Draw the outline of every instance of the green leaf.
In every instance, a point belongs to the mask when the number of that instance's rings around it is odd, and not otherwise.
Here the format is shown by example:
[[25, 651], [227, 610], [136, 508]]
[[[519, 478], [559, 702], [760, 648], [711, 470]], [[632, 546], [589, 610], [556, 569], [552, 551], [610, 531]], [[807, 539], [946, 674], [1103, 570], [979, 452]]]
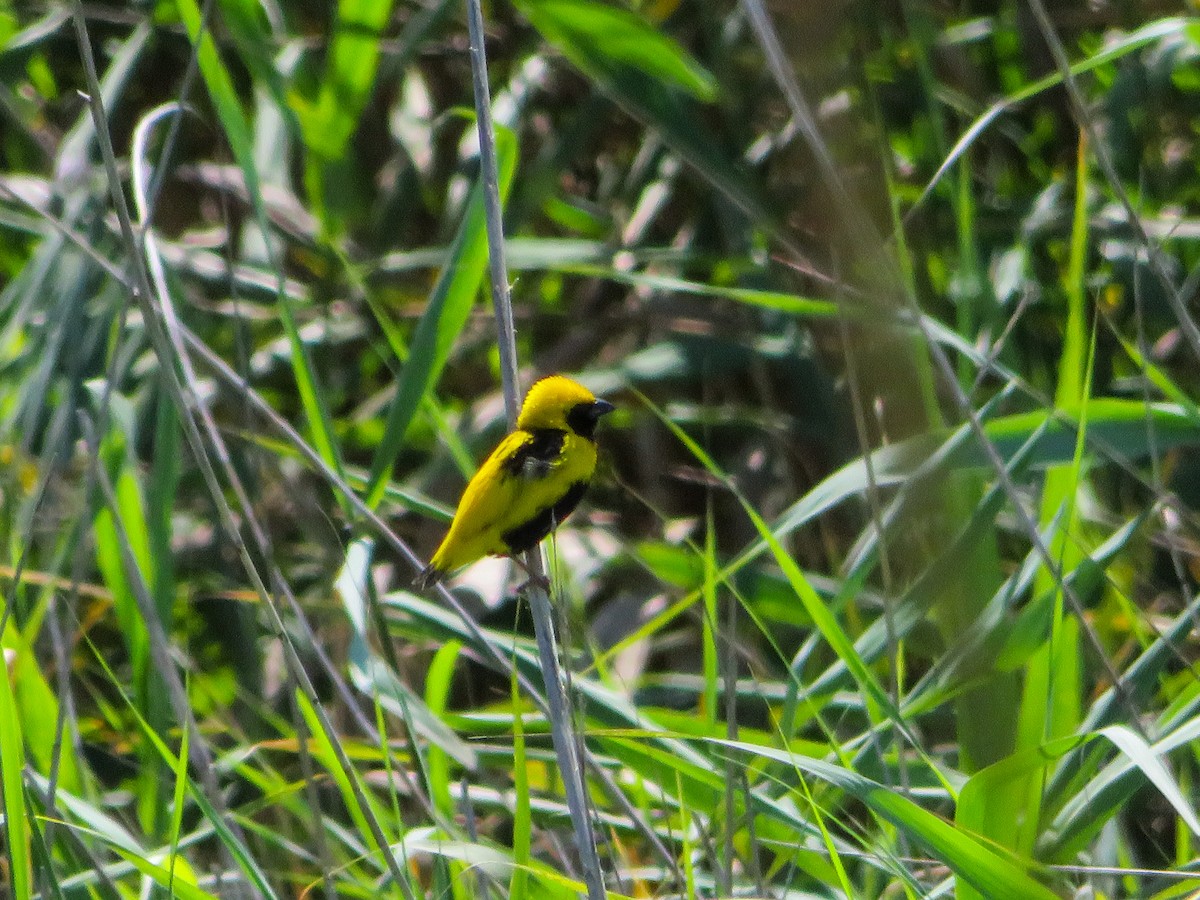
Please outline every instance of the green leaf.
[[1104, 736], [1122, 753], [1063, 803], [1052, 823], [1044, 829], [1038, 847], [1039, 856], [1055, 860], [1071, 858], [1106, 825], [1145, 781], [1150, 781], [1174, 809], [1183, 824], [1195, 834], [1200, 824], [1191, 805], [1159, 758], [1182, 747], [1190, 747], [1200, 736], [1200, 719], [1192, 717], [1151, 746], [1124, 725], [1108, 726], [1089, 736]]
[[519, 684], [515, 665], [510, 672], [510, 695], [513, 713], [512, 719], [513, 741], [513, 827], [512, 846], [514, 867], [509, 886], [509, 900], [527, 900], [529, 884], [527, 868], [531, 861], [532, 825], [529, 777]]
[[817, 593], [799, 566], [752, 504], [739, 492], [728, 477], [710, 456], [676, 424], [659, 411], [654, 409], [663, 423], [711, 475], [721, 480], [739, 502], [787, 579], [796, 596], [822, 636], [840, 660], [846, 664], [860, 691], [881, 708], [899, 720], [892, 699], [858, 654], [853, 643], [834, 614]]
[[[755, 222], [770, 223], [774, 219], [740, 161], [740, 150], [702, 125], [705, 115], [695, 107], [695, 99], [708, 100], [714, 93], [705, 87], [711, 77], [688, 61], [674, 45], [631, 14], [588, 0], [520, 0], [517, 7], [541, 33], [608, 96], [638, 121], [659, 132], [670, 148]], [[653, 51], [637, 47], [639, 40]], [[679, 89], [686, 86], [691, 88], [686, 94]]]
[[195, 885], [195, 876], [190, 865], [184, 857], [169, 857], [170, 868], [165, 868], [143, 855], [125, 850], [118, 845], [112, 849], [138, 871], [164, 890], [169, 888], [172, 895], [187, 900], [218, 900], [217, 895], [211, 894]]
[[9, 676], [6, 656], [0, 653], [0, 790], [4, 819], [3, 833], [9, 862], [8, 881], [13, 900], [28, 900], [32, 895], [31, 866], [28, 825], [22, 776], [25, 766], [24, 744], [18, 710]]
[[371, 544], [364, 540], [357, 540], [347, 548], [343, 565], [334, 582], [335, 589], [342, 601], [351, 625], [352, 633], [348, 652], [350, 676], [355, 687], [366, 695], [376, 698], [381, 706], [404, 721], [407, 727], [471, 771], [478, 767], [478, 758], [471, 746], [460, 738], [371, 648], [368, 631], [369, 599], [363, 590], [370, 580]]
[[1037, 787], [1060, 759], [1081, 747], [1105, 739], [1123, 755], [1097, 777], [1089, 778], [1079, 793], [1068, 802], [1047, 831], [1050, 849], [1079, 838], [1079, 833], [1090, 834], [1110, 821], [1113, 810], [1126, 800], [1133, 789], [1132, 774], [1137, 773], [1153, 784], [1194, 834], [1200, 834], [1200, 821], [1176, 781], [1163, 764], [1160, 755], [1195, 738], [1196, 728], [1183, 730], [1152, 747], [1130, 729], [1123, 726], [1111, 726], [1099, 730], [1065, 737], [1022, 750], [972, 776], [960, 793], [956, 820], [964, 829], [995, 836], [994, 819], [1011, 817], [1011, 806], [1024, 800], [1030, 787]]
[[306, 695], [301, 690], [295, 690], [293, 699], [305, 721], [311, 740], [313, 757], [330, 777], [337, 789], [358, 834], [366, 836], [373, 833], [367, 822], [368, 814], [379, 820], [379, 810], [364, 807], [358, 798], [362, 795], [371, 804], [371, 796], [356, 790], [350, 780], [358, 778], [358, 773], [343, 768], [332, 745], [340, 736], [326, 732], [321, 720]]
[[[202, 29], [203, 20], [196, 0], [176, 0], [177, 7], [195, 49], [201, 74], [238, 167], [242, 174], [257, 223], [263, 234], [270, 233], [261, 183], [253, 155], [252, 135], [231, 77], [218, 52], [210, 32]], [[286, 294], [281, 273], [276, 282], [280, 320], [289, 341], [291, 365], [314, 444], [324, 461], [341, 474], [341, 462], [333, 436], [331, 421], [307, 350], [301, 337], [291, 298]]]
[[[710, 769], [703, 755], [683, 741], [657, 736], [661, 730], [628, 697], [589, 678], [572, 679], [573, 688], [581, 697], [580, 706], [584, 708], [589, 719], [607, 728], [636, 729], [655, 734], [657, 749], [677, 767], [690, 765], [702, 770]], [[426, 601], [411, 593], [401, 591], [384, 597], [384, 603], [411, 621], [424, 640], [433, 639], [440, 641], [457, 640], [481, 654], [491, 655], [485, 648], [479, 647], [473, 631], [465, 626], [457, 616], [440, 605]], [[512, 633], [484, 630], [482, 634], [487, 644], [518, 667], [526, 677], [536, 682], [541, 678], [540, 660], [536, 648], [527, 643], [515, 642]], [[716, 784], [720, 785], [720, 776], [712, 772]]]
[[310, 152], [306, 160], [305, 183], [309, 198], [326, 235], [338, 235], [344, 230], [346, 221], [361, 204], [358, 188], [361, 182], [353, 154], [348, 152], [349, 144], [371, 95], [378, 63], [380, 38], [391, 14], [392, 0], [339, 0], [325, 72], [315, 102], [309, 103], [293, 94], [292, 105], [299, 119], [305, 143]]
[[960, 790], [956, 812], [956, 823], [967, 832], [987, 836], [991, 840], [1001, 841], [1003, 846], [1015, 846], [1020, 823], [1015, 819], [1027, 800], [1031, 783], [1041, 784], [1036, 779], [1039, 774], [1050, 770], [1055, 761], [1085, 742], [1085, 738], [1069, 737], [1021, 750], [975, 773]]
[[558, 266], [561, 271], [647, 288], [667, 293], [728, 299], [752, 306], [793, 315], [821, 319], [832, 319], [840, 315], [858, 316], [857, 312], [835, 302], [806, 297], [786, 292], [746, 288], [734, 286], [705, 284], [676, 277], [646, 272], [628, 272], [617, 269], [594, 266]]
[[[1101, 398], [1087, 402], [1088, 441], [1084, 452], [1133, 460], [1147, 456], [1153, 447], [1158, 454], [1177, 447], [1200, 445], [1200, 422], [1180, 406], [1172, 404], [1147, 404], [1141, 401]], [[902, 484], [919, 473], [926, 477], [941, 469], [991, 469], [988, 457], [966, 425], [952, 432], [945, 430], [918, 436], [874, 451], [871, 455], [874, 479], [879, 486]], [[1070, 462], [1074, 457], [1078, 416], [1064, 411], [1037, 410], [993, 419], [984, 423], [984, 430], [1002, 460], [1009, 462], [1031, 436], [1038, 436], [1030, 452], [1030, 466], [1048, 466]], [[869, 486], [866, 462], [859, 458], [828, 477], [786, 511], [774, 531], [778, 537], [786, 534], [848, 498], [865, 494]], [[927, 466], [931, 459], [936, 459], [937, 467]]]
[[717, 95], [714, 78], [677, 44], [646, 21], [628, 10], [592, 0], [517, 0], [516, 7], [545, 38], [585, 73], [594, 78], [600, 78], [616, 64], [626, 65], [662, 82], [681, 89], [704, 101], [711, 101]]
[[220, 0], [219, 4], [224, 22], [242, 61], [253, 75], [256, 85], [265, 87], [279, 112], [288, 118], [290, 127], [298, 133], [299, 127], [295, 117], [287, 102], [287, 91], [282, 74], [273, 57], [274, 42], [262, 4], [253, 0]]
[[[943, 160], [939, 168], [914, 205], [921, 206], [948, 171], [952, 169], [979, 137], [1006, 113], [1030, 99], [1059, 86], [1064, 78], [1056, 71], [1013, 92], [1005, 98], [996, 102], [971, 124]], [[1080, 76], [1137, 51], [1146, 46], [1178, 33], [1195, 34], [1197, 26], [1191, 18], [1168, 18], [1154, 21], [1121, 37], [1104, 42], [1102, 51], [1071, 65], [1070, 72], [1073, 77]]]
[[[400, 451], [408, 428], [424, 396], [436, 383], [446, 363], [455, 340], [466, 324], [486, 271], [488, 251], [482, 186], [477, 183], [471, 193], [464, 217], [452, 246], [450, 257], [440, 275], [415, 331], [389, 413], [383, 436], [373, 458], [365, 500], [372, 507], [376, 507], [384, 495], [394, 462]], [[496, 147], [501, 201], [507, 196], [515, 167], [517, 146], [515, 134], [499, 126], [496, 130]]]
[[763, 756], [813, 776], [850, 794], [915, 841], [921, 843], [960, 877], [988, 898], [1021, 898], [1025, 900], [1054, 900], [1058, 896], [1031, 877], [1021, 864], [993, 851], [969, 835], [886, 787], [847, 769], [819, 760], [793, 754], [788, 751], [735, 741], [715, 740], [714, 743], [757, 756]]
[[332, 41], [328, 54], [326, 68], [315, 105], [303, 106], [296, 101], [306, 145], [326, 160], [336, 160], [342, 157], [372, 90], [378, 61], [380, 38], [391, 14], [392, 0], [339, 0]]

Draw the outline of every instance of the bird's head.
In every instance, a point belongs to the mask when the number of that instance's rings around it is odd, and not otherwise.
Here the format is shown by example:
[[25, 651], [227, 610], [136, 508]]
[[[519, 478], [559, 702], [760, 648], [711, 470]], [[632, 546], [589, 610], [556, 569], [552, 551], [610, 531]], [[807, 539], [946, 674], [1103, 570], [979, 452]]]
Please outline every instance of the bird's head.
[[518, 427], [524, 430], [549, 429], [569, 429], [586, 438], [592, 438], [596, 424], [601, 417], [614, 409], [612, 404], [596, 398], [587, 388], [561, 375], [555, 375], [541, 379], [532, 386], [525, 399], [518, 421]]

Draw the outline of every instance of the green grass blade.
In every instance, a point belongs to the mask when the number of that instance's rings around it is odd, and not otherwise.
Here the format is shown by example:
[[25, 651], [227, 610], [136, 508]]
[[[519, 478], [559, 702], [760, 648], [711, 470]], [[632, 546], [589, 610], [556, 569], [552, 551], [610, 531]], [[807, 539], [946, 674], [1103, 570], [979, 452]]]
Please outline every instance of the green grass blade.
[[1197, 818], [1193, 808], [1159, 758], [1200, 740], [1200, 717], [1194, 716], [1151, 746], [1125, 726], [1110, 726], [1093, 733], [1108, 739], [1121, 752], [1121, 756], [1109, 763], [1099, 772], [1086, 780], [1074, 794], [1062, 802], [1053, 820], [1042, 833], [1038, 851], [1042, 858], [1053, 860], [1071, 858], [1108, 823], [1119, 809], [1126, 805], [1136, 790], [1149, 780], [1181, 817], [1181, 821], [1194, 835]]
[[[465, 324], [486, 272], [488, 256], [482, 188], [477, 184], [472, 191], [448, 260], [440, 275], [413, 336], [381, 439], [374, 455], [364, 501], [374, 508], [382, 499], [394, 462], [402, 447], [407, 430], [425, 395], [436, 383], [449, 357], [453, 343]], [[517, 146], [515, 135], [499, 127], [496, 131], [500, 197], [507, 196], [515, 167]]]
[[85, 767], [81, 767], [71, 742], [57, 743], [60, 701], [41, 668], [34, 649], [37, 645], [34, 622], [30, 622], [23, 632], [19, 632], [11, 616], [0, 639], [0, 650], [4, 651], [8, 662], [7, 671], [11, 679], [26, 749], [33, 766], [42, 774], [51, 771], [54, 752], [58, 750], [58, 768], [59, 784], [67, 790], [80, 791]]
[[[704, 119], [689, 95], [682, 92], [675, 82], [688, 79], [686, 63], [671, 62], [672, 80], [663, 80], [664, 61], [677, 60], [679, 55], [668, 48], [656, 53], [660, 61], [651, 64], [642, 48], [628, 46], [630, 32], [637, 31], [644, 48], [663, 43], [654, 31], [645, 32], [630, 23], [628, 15], [613, 8], [611, 13], [596, 13], [602, 5], [581, 0], [525, 0], [517, 5], [523, 14], [606, 94], [636, 119], [657, 130], [676, 153], [741, 209], [754, 222], [765, 223], [773, 220], [768, 208], [742, 167], [722, 151], [726, 144], [702, 124]], [[610, 18], [615, 32], [613, 41], [602, 29]], [[696, 86], [703, 84], [703, 76], [697, 76]]]
[[360, 539], [351, 544], [344, 556], [344, 563], [335, 580], [334, 586], [346, 611], [352, 631], [348, 655], [351, 681], [358, 690], [373, 698], [389, 712], [404, 721], [408, 728], [470, 770], [477, 769], [479, 759], [468, 743], [464, 741], [371, 649], [368, 626], [370, 609], [365, 587], [370, 576], [370, 543]]
[[[187, 783], [191, 798], [250, 884], [264, 897], [273, 900], [276, 896], [254, 854], [232, 829], [222, 813], [218, 812], [205, 793], [203, 785], [197, 783], [188, 773]], [[97, 662], [110, 684], [116, 687], [126, 707], [132, 715], [141, 736], [147, 745], [147, 753], [155, 753], [163, 768], [175, 772], [189, 772], [187, 763], [180, 760], [153, 729], [122, 688], [118, 679], [106, 660], [93, 644], [92, 649]], [[90, 811], [92, 816], [104, 815], [94, 812], [90, 805], [76, 804], [75, 808]], [[144, 856], [132, 838], [128, 839], [136, 856]], [[108, 830], [121, 834], [124, 830], [115, 825]]]
[[[652, 720], [625, 696], [589, 678], [577, 677], [572, 679], [573, 687], [580, 697], [589, 719], [606, 728], [637, 729], [656, 734], [661, 731]], [[451, 613], [438, 604], [432, 603], [408, 592], [399, 592], [383, 598], [388, 607], [410, 619], [420, 635], [440, 641], [456, 640], [471, 648], [475, 645], [471, 632]], [[536, 649], [525, 643], [515, 643], [512, 634], [484, 630], [484, 637], [507, 658], [512, 658], [524, 675], [536, 683], [540, 676], [540, 665]], [[664, 739], [661, 746], [664, 752], [679, 765], [692, 764], [707, 770], [710, 765], [703, 755], [683, 741]], [[722, 779], [714, 774], [715, 784], [720, 787]]]
[[[1077, 155], [1074, 208], [1068, 264], [1062, 281], [1068, 305], [1054, 401], [1059, 408], [1079, 409], [1081, 414], [1074, 454], [1069, 463], [1047, 470], [1042, 493], [1041, 518], [1043, 526], [1060, 517], [1062, 524], [1046, 547], [1062, 578], [1076, 569], [1086, 554], [1086, 537], [1080, 533], [1076, 502], [1084, 474], [1084, 448], [1087, 430], [1087, 401], [1090, 395], [1091, 355], [1088, 350], [1085, 285], [1088, 239], [1086, 142], [1081, 135]], [[1081, 720], [1079, 621], [1067, 617], [1065, 589], [1048, 567], [1041, 568], [1034, 582], [1035, 596], [1053, 593], [1053, 611], [1039, 649], [1029, 657], [1018, 727], [1018, 748], [1029, 748], [1075, 733]], [[1044, 783], [1039, 779], [1031, 779], [1016, 791], [1024, 794], [1023, 802], [1015, 797], [1009, 807], [1010, 820], [994, 815], [986, 821], [989, 836], [1013, 833], [1012, 849], [1031, 852], [1040, 825]]]
[[7, 875], [14, 900], [29, 900], [32, 896], [32, 873], [30, 853], [30, 834], [27, 820], [23, 780], [25, 761], [25, 751], [18, 709], [8, 669], [7, 655], [0, 653], [0, 788], [3, 802], [5, 847], [8, 862]]
[[545, 38], [585, 73], [596, 80], [603, 79], [617, 65], [627, 66], [663, 83], [687, 92], [700, 100], [709, 101], [715, 99], [716, 89], [713, 77], [677, 44], [639, 16], [621, 7], [581, 0], [517, 0], [517, 8]]
[[252, 74], [255, 85], [265, 87], [279, 113], [289, 117], [289, 124], [293, 130], [298, 130], [299, 126], [288, 105], [287, 86], [272, 54], [274, 38], [262, 6], [252, 0], [220, 0], [219, 5], [222, 17], [242, 61]]
[[[425, 701], [432, 715], [440, 719], [445, 713], [453, 680], [455, 665], [461, 653], [462, 645], [452, 641], [440, 647], [429, 664], [426, 674]], [[428, 750], [427, 764], [430, 795], [434, 802], [448, 818], [452, 818], [455, 813], [451, 792], [451, 777], [448, 757], [445, 751], [432, 745]]]
[[509, 900], [527, 900], [529, 892], [529, 875], [528, 868], [531, 862], [532, 822], [529, 777], [521, 698], [515, 665], [510, 676], [510, 698], [512, 711], [513, 765], [513, 823], [512, 850], [514, 867], [509, 884]]
[[170, 894], [183, 900], [220, 900], [219, 895], [212, 894], [198, 887], [194, 882], [194, 874], [191, 880], [181, 876], [185, 865], [182, 861], [169, 868], [158, 865], [145, 856], [131, 852], [118, 846], [113, 848], [116, 853], [154, 884], [165, 891], [169, 890]]
[[310, 152], [306, 160], [306, 188], [326, 235], [333, 236], [341, 232], [354, 204], [355, 192], [348, 187], [353, 178], [347, 170], [354, 164], [346, 150], [373, 88], [379, 55], [379, 44], [392, 10], [393, 0], [340, 0], [337, 7], [334, 32], [317, 98], [310, 106], [297, 97], [291, 102], [299, 118], [305, 143]]
[[336, 8], [333, 37], [326, 60], [326, 67], [315, 106], [310, 109], [302, 108], [300, 117], [306, 144], [324, 160], [338, 160], [343, 156], [373, 87], [379, 52], [379, 43], [391, 12], [393, 0], [340, 0]]
[[[375, 830], [366, 822], [369, 815], [381, 826], [388, 820], [372, 800], [372, 794], [352, 784], [351, 779], [359, 779], [358, 773], [342, 766], [332, 745], [333, 741], [341, 740], [337, 735], [328, 733], [324, 727], [321, 720], [303, 692], [296, 690], [294, 700], [307, 725], [314, 747], [313, 757], [320, 761], [323, 767], [333, 780], [355, 826], [356, 833], [363, 836], [375, 835]], [[393, 853], [395, 849], [388, 838], [389, 845], [376, 847], [376, 853]], [[405, 897], [413, 897], [411, 885], [405, 884], [399, 886]], [[387, 865], [381, 860], [378, 864], [382, 869]], [[359, 798], [365, 800], [366, 806]]]
[[[1158, 452], [1200, 444], [1200, 423], [1182, 408], [1172, 404], [1146, 404], [1140, 401], [1096, 397], [1086, 402], [1088, 452], [1105, 455], [1118, 453], [1126, 461], [1147, 457], [1153, 448]], [[1005, 461], [1011, 461], [1033, 434], [1039, 438], [1030, 450], [1029, 465], [1035, 467], [1063, 464], [1074, 459], [1079, 411], [1036, 411], [997, 417], [984, 423], [985, 432]], [[876, 481], [881, 486], [902, 484], [919, 472], [926, 474], [925, 466], [932, 456], [940, 453], [940, 464], [947, 468], [990, 469], [989, 460], [964, 427], [954, 432], [946, 431], [919, 436], [876, 450], [871, 455]], [[846, 465], [807, 493], [781, 516], [774, 532], [780, 538], [847, 499], [864, 494], [868, 484], [865, 463], [860, 459]], [[1153, 424], [1153, 437], [1148, 432], [1147, 421]]]
[[682, 278], [650, 272], [629, 272], [614, 268], [584, 265], [556, 265], [555, 269], [572, 274], [605, 279], [637, 287], [643, 287], [666, 293], [730, 299], [749, 306], [814, 319], [832, 319], [840, 315], [859, 316], [855, 309], [848, 310], [837, 303], [780, 291], [747, 288], [730, 285], [708, 284]]
[[[257, 223], [263, 234], [271, 233], [262, 197], [263, 191], [253, 153], [253, 141], [251, 131], [231, 77], [218, 52], [210, 32], [202, 29], [201, 11], [195, 0], [176, 0], [178, 10], [196, 51], [199, 69], [235, 160], [243, 176]], [[329, 466], [340, 472], [341, 463], [330, 420], [308, 351], [300, 334], [292, 300], [283, 289], [282, 276], [277, 278], [277, 298], [280, 317], [291, 350], [290, 359], [300, 398], [315, 447]]]
[[171, 818], [168, 828], [168, 836], [170, 843], [170, 850], [168, 858], [168, 867], [171, 874], [170, 886], [173, 890], [177, 864], [187, 865], [186, 857], [179, 855], [179, 842], [188, 782], [187, 763], [189, 758], [190, 729], [182, 729], [181, 744], [175, 769], [175, 784]]
[[786, 751], [733, 741], [714, 741], [731, 749], [757, 756], [763, 756], [792, 767], [847, 792], [880, 816], [926, 847], [941, 861], [985, 896], [994, 900], [1053, 900], [1058, 896], [1038, 882], [1017, 862], [1003, 856], [897, 793], [850, 770], [819, 760], [794, 755]]
[[894, 704], [886, 691], [858, 654], [846, 633], [763, 518], [729, 480], [711, 457], [675, 423], [655, 409], [656, 414], [674, 435], [705, 468], [709, 473], [720, 479], [735, 496], [779, 566], [816, 627], [836, 654], [846, 665], [860, 690], [883, 710], [894, 711]]
[[[943, 161], [939, 168], [914, 205], [921, 206], [947, 172], [951, 170], [963, 155], [1002, 115], [1030, 99], [1061, 85], [1063, 80], [1057, 71], [1020, 88], [990, 107], [969, 126]], [[1071, 74], [1076, 77], [1093, 71], [1173, 35], [1182, 33], [1195, 26], [1195, 20], [1187, 18], [1168, 18], [1153, 22], [1104, 44], [1102, 50], [1071, 66]]]

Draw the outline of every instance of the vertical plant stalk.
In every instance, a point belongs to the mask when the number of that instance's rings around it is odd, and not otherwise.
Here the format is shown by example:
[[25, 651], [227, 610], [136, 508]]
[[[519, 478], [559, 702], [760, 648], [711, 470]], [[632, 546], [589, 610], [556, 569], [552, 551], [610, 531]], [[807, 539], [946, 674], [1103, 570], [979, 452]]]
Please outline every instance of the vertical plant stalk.
[[[561, 667], [554, 630], [554, 614], [545, 584], [545, 568], [540, 550], [536, 548], [525, 554], [525, 566], [530, 576], [528, 593], [550, 714], [552, 738], [558, 760], [589, 900], [604, 900], [606, 893], [585, 790], [583, 768], [575, 732], [573, 712]], [[489, 253], [489, 270], [496, 321], [506, 413], [510, 430], [516, 426], [519, 394], [515, 336], [504, 248], [503, 220], [498, 187], [498, 173], [487, 71], [483, 18], [480, 0], [466, 0], [474, 94]]]

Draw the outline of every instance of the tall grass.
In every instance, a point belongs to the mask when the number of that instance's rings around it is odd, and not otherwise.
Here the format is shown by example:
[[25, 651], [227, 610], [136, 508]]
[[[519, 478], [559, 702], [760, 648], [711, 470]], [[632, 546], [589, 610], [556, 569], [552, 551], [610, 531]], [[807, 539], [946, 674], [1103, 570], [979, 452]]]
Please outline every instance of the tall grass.
[[[922, 5], [707, 4], [531, 0], [483, 9], [481, 42], [458, 5], [352, 0], [324, 6], [179, 0], [149, 7], [27, 6], [0, 13], [0, 533], [8, 550], [0, 626], [0, 896], [403, 896], [1186, 897], [1198, 891], [1197, 466], [1200, 335], [1193, 314], [1197, 22], [1151, 12], [1002, 3], [971, 19]], [[409, 589], [474, 465], [510, 424], [520, 386], [546, 371], [568, 371], [620, 406], [601, 431], [602, 467], [583, 507], [547, 544], [552, 591], [518, 591], [526, 573], [494, 559], [470, 568], [435, 598]], [[487, 45], [473, 84], [469, 49]]]

